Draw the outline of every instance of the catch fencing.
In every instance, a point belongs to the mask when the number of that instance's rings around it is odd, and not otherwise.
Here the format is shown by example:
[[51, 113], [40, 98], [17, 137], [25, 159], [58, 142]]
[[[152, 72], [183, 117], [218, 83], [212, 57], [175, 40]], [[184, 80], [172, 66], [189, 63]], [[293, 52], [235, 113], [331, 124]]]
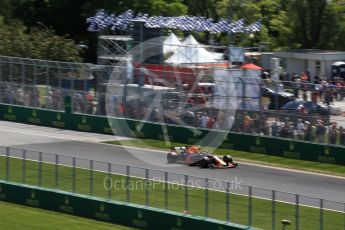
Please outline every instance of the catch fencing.
[[158, 208], [206, 218], [211, 218], [263, 229], [282, 229], [281, 220], [288, 220], [292, 223], [289, 229], [345, 229], [345, 203], [292, 193], [245, 185], [235, 177], [227, 181], [182, 174], [156, 169], [125, 165], [54, 154], [33, 151], [7, 147], [0, 147], [0, 180], [15, 182], [95, 197]]
[[[338, 112], [337, 105], [345, 109], [344, 94], [345, 86], [328, 84], [312, 84], [301, 82], [261, 80], [260, 72], [256, 71], [239, 69], [222, 69], [215, 66], [184, 66], [180, 67], [147, 65], [141, 66], [135, 63], [131, 68], [123, 64], [112, 66], [59, 62], [0, 56], [0, 103], [20, 106], [58, 111], [64, 111], [64, 97], [69, 96], [72, 100], [72, 113], [112, 117], [121, 117], [135, 120], [142, 123], [149, 122], [163, 126], [168, 125], [176, 125], [191, 130], [198, 128], [214, 130], [222, 130], [261, 136], [269, 136], [309, 142], [345, 146], [345, 115]], [[297, 109], [285, 110], [280, 108], [293, 97], [308, 101], [315, 101], [318, 105], [312, 104], [304, 110]], [[229, 125], [224, 125], [226, 119]]]

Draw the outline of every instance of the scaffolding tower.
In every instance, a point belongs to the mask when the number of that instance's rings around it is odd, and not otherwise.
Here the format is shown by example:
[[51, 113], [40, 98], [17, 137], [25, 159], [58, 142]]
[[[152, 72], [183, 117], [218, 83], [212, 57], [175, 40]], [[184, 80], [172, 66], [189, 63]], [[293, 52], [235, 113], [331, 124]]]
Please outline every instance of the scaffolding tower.
[[127, 60], [126, 53], [128, 52], [132, 45], [132, 40], [133, 40], [130, 36], [120, 35], [102, 35], [98, 37], [98, 64], [103, 65], [112, 65], [116, 64], [121, 61], [125, 61]]

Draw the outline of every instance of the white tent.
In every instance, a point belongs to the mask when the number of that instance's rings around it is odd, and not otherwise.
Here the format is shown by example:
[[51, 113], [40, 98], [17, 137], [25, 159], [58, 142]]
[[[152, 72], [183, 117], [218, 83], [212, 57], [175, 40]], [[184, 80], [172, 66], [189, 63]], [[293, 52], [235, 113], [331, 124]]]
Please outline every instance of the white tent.
[[182, 43], [181, 45], [175, 52], [171, 57], [166, 60], [166, 63], [176, 64], [189, 63], [199, 63], [218, 62], [213, 54], [209, 52], [198, 43], [192, 35], [189, 35]]
[[164, 40], [163, 45], [163, 53], [165, 54], [170, 52], [174, 52], [180, 47], [181, 43], [177, 36], [173, 33], [169, 33], [171, 34]]

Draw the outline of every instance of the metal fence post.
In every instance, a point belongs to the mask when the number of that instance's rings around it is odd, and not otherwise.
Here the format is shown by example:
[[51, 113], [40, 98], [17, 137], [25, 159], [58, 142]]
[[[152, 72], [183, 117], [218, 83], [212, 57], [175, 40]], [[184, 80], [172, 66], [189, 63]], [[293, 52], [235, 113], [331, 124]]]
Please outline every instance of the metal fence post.
[[[10, 82], [13, 83], [13, 62], [11, 61], [9, 65], [9, 70]], [[11, 103], [13, 104], [13, 97]]]
[[295, 229], [298, 230], [299, 228], [299, 196], [300, 195], [296, 194], [295, 201]]
[[94, 182], [93, 173], [93, 169], [94, 161], [92, 160], [90, 160], [90, 196], [93, 196], [94, 191], [92, 190], [94, 190], [93, 187]]
[[320, 230], [323, 230], [323, 199], [320, 199]]
[[229, 222], [230, 220], [230, 183], [231, 182], [227, 181], [226, 186], [226, 221]]
[[25, 84], [25, 65], [23, 62], [21, 65], [21, 76], [22, 84]]
[[73, 157], [72, 160], [72, 166], [73, 164], [72, 173], [72, 192], [75, 193], [76, 191], [76, 157]]
[[165, 203], [165, 208], [167, 211], [168, 207], [168, 172], [165, 172], [164, 175], [164, 180], [165, 182], [164, 187]]
[[149, 170], [147, 169], [145, 169], [145, 181], [144, 185], [145, 183], [145, 189], [144, 187], [145, 191], [145, 205], [148, 206], [149, 206], [149, 191], [147, 186], [148, 186]]
[[185, 175], [184, 182], [185, 182], [184, 187], [185, 185], [185, 195], [184, 193], [185, 199], [185, 210], [183, 211], [188, 212], [189, 209], [188, 204], [188, 175]]
[[[111, 174], [112, 169], [112, 165], [109, 161], [108, 166], [108, 176], [110, 180], [111, 185], [112, 184], [111, 179], [112, 181], [111, 177], [112, 179]], [[112, 198], [112, 193], [111, 192], [112, 188], [108, 189], [108, 199], [111, 200]]]
[[23, 150], [22, 153], [22, 183], [25, 183], [26, 179], [26, 150]]
[[39, 176], [38, 181], [38, 186], [41, 187], [42, 185], [42, 152], [39, 152], [39, 166], [38, 171], [39, 175], [37, 176]]
[[58, 189], [59, 187], [59, 155], [55, 154], [55, 188]]
[[272, 230], [276, 229], [275, 228], [275, 223], [276, 219], [275, 221], [276, 216], [275, 207], [276, 194], [275, 190], [272, 190]]
[[252, 225], [252, 186], [249, 186], [248, 195], [248, 226], [251, 227]]
[[126, 199], [129, 204], [130, 200], [130, 196], [129, 185], [130, 176], [129, 178], [130, 172], [130, 166], [126, 166]]
[[9, 161], [10, 151], [9, 147], [6, 147], [6, 178], [5, 176], [7, 182], [9, 179], [9, 169], [10, 171], [9, 166]]
[[205, 178], [205, 217], [208, 217], [208, 199], [209, 201], [208, 196], [208, 185], [209, 181], [208, 183], [208, 178]]
[[274, 82], [276, 95], [275, 93], [275, 110], [278, 110], [279, 109], [278, 102], [278, 88], [277, 83], [275, 80]]

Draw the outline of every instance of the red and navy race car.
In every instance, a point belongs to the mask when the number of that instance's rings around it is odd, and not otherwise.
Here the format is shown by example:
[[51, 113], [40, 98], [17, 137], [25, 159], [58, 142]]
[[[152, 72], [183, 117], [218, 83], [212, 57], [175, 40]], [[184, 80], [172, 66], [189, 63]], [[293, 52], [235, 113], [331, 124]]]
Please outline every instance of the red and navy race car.
[[219, 157], [209, 152], [203, 151], [197, 146], [185, 146], [181, 147], [172, 147], [167, 155], [167, 159], [168, 163], [183, 163], [187, 164], [191, 166], [199, 166], [202, 168], [223, 168], [221, 169], [230, 168], [236, 168], [238, 165], [238, 163], [234, 162], [230, 155], [224, 155], [223, 157]]

